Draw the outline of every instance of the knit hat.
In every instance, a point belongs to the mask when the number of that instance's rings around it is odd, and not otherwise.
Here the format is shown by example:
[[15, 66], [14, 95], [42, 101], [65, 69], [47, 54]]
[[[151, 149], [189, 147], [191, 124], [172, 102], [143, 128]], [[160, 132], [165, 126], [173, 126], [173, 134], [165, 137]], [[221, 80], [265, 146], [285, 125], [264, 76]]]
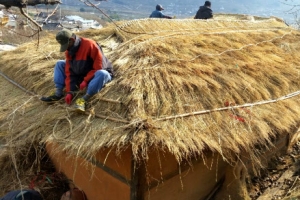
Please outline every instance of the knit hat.
[[161, 6], [163, 5], [158, 4], [156, 6], [156, 10], [163, 10], [165, 9]]
[[57, 33], [56, 38], [57, 42], [61, 45], [60, 50], [60, 52], [63, 52], [67, 50], [69, 45], [69, 40], [72, 36], [72, 32], [71, 31], [67, 29], [65, 29], [61, 30], [61, 31]]
[[205, 6], [211, 6], [211, 2], [209, 1], [205, 1], [204, 7]]

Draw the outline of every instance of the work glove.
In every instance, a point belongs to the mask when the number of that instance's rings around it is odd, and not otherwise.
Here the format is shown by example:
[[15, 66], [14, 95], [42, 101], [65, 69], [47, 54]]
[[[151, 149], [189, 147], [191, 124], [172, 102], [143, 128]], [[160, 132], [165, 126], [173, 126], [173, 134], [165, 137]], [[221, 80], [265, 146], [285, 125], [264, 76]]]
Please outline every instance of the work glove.
[[87, 82], [86, 81], [82, 81], [82, 83], [80, 85], [80, 90], [82, 90], [87, 87]]
[[65, 102], [70, 105], [72, 101], [73, 95], [70, 93], [68, 93], [65, 98]]

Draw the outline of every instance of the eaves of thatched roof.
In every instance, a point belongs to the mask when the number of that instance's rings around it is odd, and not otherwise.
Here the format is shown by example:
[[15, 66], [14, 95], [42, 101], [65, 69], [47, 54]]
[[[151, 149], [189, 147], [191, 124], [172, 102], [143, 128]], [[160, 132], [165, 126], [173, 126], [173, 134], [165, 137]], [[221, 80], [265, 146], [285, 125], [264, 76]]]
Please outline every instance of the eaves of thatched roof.
[[174, 154], [178, 160], [201, 154], [205, 149], [217, 152], [227, 159], [242, 152], [248, 152], [253, 159], [259, 152], [255, 148], [272, 145], [272, 139], [284, 134], [293, 133], [298, 128], [300, 111], [299, 106], [299, 94], [300, 32], [275, 19], [248, 20], [226, 19], [203, 20], [183, 19], [142, 19], [118, 23], [118, 28], [113, 24], [100, 30], [88, 30], [77, 34], [81, 36], [92, 38], [104, 46], [105, 52], [115, 67], [116, 77], [97, 95], [91, 101], [86, 115], [77, 113], [63, 103], [48, 105], [42, 103], [36, 97], [47, 94], [53, 87], [53, 67], [57, 59], [63, 59], [63, 54], [58, 53], [59, 46], [55, 43], [54, 35], [42, 38], [37, 49], [36, 41], [24, 44], [14, 51], [0, 53], [0, 68], [1, 72], [20, 85], [35, 94], [23, 93], [1, 90], [0, 132], [21, 145], [29, 140], [54, 141], [60, 144], [61, 148], [73, 154], [84, 156], [92, 156], [101, 148], [114, 147], [120, 151], [124, 148], [131, 148], [136, 158], [147, 158], [148, 149], [165, 149]]

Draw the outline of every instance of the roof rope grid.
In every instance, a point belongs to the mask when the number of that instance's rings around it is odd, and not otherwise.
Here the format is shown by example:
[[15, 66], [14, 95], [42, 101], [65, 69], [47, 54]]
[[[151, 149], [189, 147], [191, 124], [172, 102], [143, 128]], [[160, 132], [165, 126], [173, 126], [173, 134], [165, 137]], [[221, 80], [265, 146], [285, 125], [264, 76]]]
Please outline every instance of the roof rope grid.
[[[146, 43], [150, 43], [155, 40], [163, 40], [166, 38], [172, 38], [179, 37], [183, 35], [185, 36], [190, 35], [188, 36], [194, 35], [198, 35], [202, 33], [189, 33], [191, 34], [183, 33], [179, 34], [177, 33], [173, 33], [171, 34], [162, 36], [154, 37], [150, 39], [145, 40], [142, 42], [140, 42], [132, 47], [125, 51], [121, 48], [123, 45], [123, 43], [117, 51], [122, 51], [122, 54], [126, 55], [135, 50]], [[172, 61], [191, 61], [197, 58], [201, 55], [207, 55], [212, 56], [217, 55], [221, 55], [226, 52], [241, 50], [247, 47], [252, 46], [256, 46], [262, 43], [269, 42], [279, 38], [283, 38], [283, 37], [292, 33], [292, 31], [291, 29], [289, 33], [285, 33], [284, 35], [276, 37], [272, 39], [259, 42], [255, 44], [248, 44], [238, 49], [229, 49], [217, 54], [212, 54], [202, 53], [197, 56], [193, 58], [188, 60], [180, 59], [172, 59]], [[204, 33], [203, 31], [202, 35], [218, 35], [234, 33], [244, 33], [249, 32], [247, 33], [256, 32], [260, 32], [275, 31], [279, 29], [267, 29], [265, 30], [255, 30], [235, 31], [218, 32], [212, 33]], [[136, 68], [132, 68], [128, 71], [135, 69]], [[132, 39], [136, 39], [138, 37], [136, 37]], [[169, 61], [171, 60], [166, 60]]]
[[[202, 55], [213, 56], [220, 56], [223, 54], [230, 52], [237, 51], [241, 51], [246, 48], [249, 47], [253, 46], [257, 46], [261, 44], [271, 42], [277, 39], [282, 39], [287, 35], [293, 34], [292, 33], [292, 29], [291, 31], [280, 36], [275, 37], [268, 40], [266, 40], [253, 44], [247, 44], [239, 48], [229, 49], [226, 50], [219, 53], [216, 53], [214, 54], [202, 52], [198, 55], [192, 58], [187, 60], [185, 59], [169, 59], [160, 64], [166, 63], [170, 61], [183, 61], [188, 62], [192, 61], [196, 59]], [[155, 68], [159, 68], [157, 63], [156, 65], [155, 65], [151, 67], [147, 67], [143, 68], [139, 67], [134, 67], [127, 71], [127, 73], [130, 73], [131, 70], [151, 70]], [[128, 50], [129, 51], [130, 51], [137, 47], [139, 45], [135, 45], [134, 47]]]
[[206, 24], [213, 22], [224, 22], [241, 23], [239, 24], [243, 23], [254, 24], [265, 23], [265, 21], [263, 20], [256, 21], [242, 20], [220, 20], [222, 19], [214, 20], [204, 20], [198, 19], [200, 20], [190, 19], [174, 19], [170, 20], [166, 19], [152, 18], [145, 18], [143, 19], [135, 19], [128, 21], [127, 21], [121, 25], [116, 25], [116, 27], [122, 29], [132, 24], [138, 23], [144, 21], [159, 21], [178, 22], [182, 23], [189, 22], [194, 22], [194, 24], [199, 22], [200, 21], [208, 23]]
[[[182, 114], [169, 116], [161, 118], [153, 118], [153, 121], [161, 121], [172, 120], [177, 118], [181, 118], [199, 115], [215, 112], [221, 111], [230, 110], [238, 108], [250, 107], [272, 103], [285, 100], [299, 95], [300, 94], [300, 90], [297, 91], [283, 96], [282, 96], [276, 99], [266, 100], [253, 103], [246, 103], [246, 104], [227, 107], [223, 107], [209, 110], [205, 110]], [[98, 118], [102, 118], [103, 119], [112, 121], [119, 122], [130, 125], [135, 124], [141, 124], [141, 123], [146, 121], [145, 119], [143, 120], [135, 120], [132, 122], [128, 122], [130, 121], [115, 118], [96, 114], [97, 113], [93, 113], [94, 116]], [[22, 90], [34, 96], [35, 97], [39, 97], [39, 95], [35, 95], [34, 93], [30, 92], [23, 87], [16, 83], [12, 80], [10, 79], [1, 72], [0, 73], [1, 77], [2, 76], [9, 81], [9, 82], [18, 87]], [[89, 116], [91, 115], [91, 112], [85, 111], [87, 112], [83, 113]], [[94, 112], [93, 109], [92, 112]]]
[[[250, 107], [267, 104], [285, 100], [299, 95], [300, 94], [300, 90], [297, 91], [280, 97], [276, 99], [268, 100], [261, 101], [253, 103], [248, 103], [241, 105], [230, 106], [213, 109], [209, 110], [205, 110], [188, 113], [184, 113], [182, 114], [169, 116], [161, 118], [153, 118], [153, 123], [161, 121], [175, 120], [176, 119], [190, 117], [216, 112], [231, 110], [239, 108], [243, 108]], [[143, 127], [143, 124], [147, 123], [147, 119], [142, 119], [138, 120], [134, 120], [129, 123], [128, 124], [123, 126], [117, 127], [115, 128], [138, 127]]]
[[[252, 46], [257, 46], [264, 43], [272, 42], [277, 39], [283, 39], [286, 35], [290, 35], [292, 34], [292, 30], [289, 31], [291, 32], [286, 33], [281, 36], [275, 37], [271, 39], [262, 41], [254, 44], [248, 44], [243, 46], [239, 48], [233, 49], [229, 49], [217, 54], [208, 54], [204, 53], [201, 55], [213, 56], [219, 56], [225, 53], [235, 51], [240, 51], [244, 49], [245, 48]], [[190, 61], [195, 60], [196, 58], [200, 56], [200, 55], [199, 55], [194, 58], [189, 60]]]
[[[150, 42], [156, 39], [158, 39], [170, 36], [170, 37], [174, 36], [189, 35], [208, 35], [223, 34], [238, 33], [255, 32], [259, 32], [274, 31], [286, 29], [291, 29], [289, 28], [276, 27], [274, 28], [269, 28], [254, 26], [239, 26], [241, 27], [235, 26], [229, 27], [230, 28], [234, 29], [238, 29], [237, 30], [229, 31], [223, 31], [213, 32], [211, 31], [229, 28], [227, 27], [208, 28], [202, 29], [204, 28], [184, 29], [179, 29], [181, 30], [176, 29], [172, 30], [168, 30], [154, 31], [153, 34], [156, 35], [160, 33], [168, 33], [172, 32], [173, 33], [165, 36], [160, 36], [151, 38], [140, 43]], [[124, 46], [128, 43], [138, 39], [139, 38], [143, 36], [144, 35], [139, 35], [121, 44], [120, 47]], [[188, 32], [193, 31], [197, 31], [197, 33], [185, 33], [187, 32], [182, 33], [183, 31], [187, 31]], [[255, 30], [239, 30], [240, 29], [250, 29], [252, 28]], [[198, 32], [200, 30], [203, 32]]]
[[34, 93], [28, 90], [17, 83], [15, 82], [7, 76], [0, 71], [0, 75], [4, 78], [9, 82], [22, 90], [29, 94], [30, 94], [35, 97], [37, 97], [39, 96]]
[[[172, 32], [177, 31], [177, 32], [186, 31], [195, 31], [202, 30], [203, 32], [204, 28], [206, 31], [209, 31], [221, 29], [244, 29], [257, 28], [266, 29], [268, 28], [263, 25], [253, 24], [249, 25], [240, 23], [241, 24], [236, 24], [228, 26], [224, 26], [216, 25], [219, 27], [199, 27], [199, 24], [195, 24], [195, 27], [191, 28], [190, 27], [185, 29], [182, 29], [178, 27], [174, 26], [174, 24], [167, 30], [160, 30], [154, 29], [154, 31], [150, 33], [160, 33], [174, 31]], [[285, 27], [278, 27], [276, 28], [282, 29]], [[137, 23], [140, 27], [140, 23], [138, 22]], [[291, 29], [288, 27], [284, 28], [287, 29]], [[181, 25], [180, 27], [182, 27]]]
[[[150, 32], [146, 32], [141, 25], [140, 22], [145, 21], [154, 20], [152, 21], [157, 21], [157, 20], [166, 22], [168, 20], [164, 19], [150, 18], [146, 18], [144, 19], [136, 19], [128, 21], [127, 21], [121, 25], [113, 24], [121, 31], [123, 31], [127, 33], [136, 34], [147, 34], [151, 35], [159, 33], [166, 31], [165, 30], [159, 31]], [[214, 22], [229, 22], [243, 24], [247, 23], [253, 25], [253, 26], [243, 26], [249, 28], [253, 27], [257, 27], [255, 25], [259, 24], [260, 23], [265, 23], [265, 21], [261, 20], [257, 21], [241, 20], [200, 20], [207, 23]], [[125, 30], [123, 29], [133, 24], [137, 24], [142, 28], [144, 32], [133, 32]], [[190, 22], [196, 22], [199, 20], [191, 19], [173, 19], [170, 21], [169, 19], [168, 21], [184, 23], [185, 21]], [[202, 28], [191, 29], [187, 29], [187, 31], [190, 30], [203, 30], [203, 26]], [[207, 30], [212, 30], [217, 28], [207, 28]], [[234, 25], [236, 26], [232, 26], [232, 28], [236, 28], [240, 26]], [[219, 28], [226, 28], [224, 27], [216, 27]], [[180, 30], [184, 30], [186, 29], [182, 29]], [[172, 26], [173, 28], [173, 23]]]
[[[171, 30], [173, 34], [174, 33], [176, 32], [180, 33], [184, 31], [186, 32], [193, 31], [201, 31], [203, 32], [198, 32], [198, 34], [208, 35], [210, 34], [219, 33], [227, 33], [224, 31], [220, 32], [214, 32], [212, 33], [212, 31], [226, 29], [233, 29], [233, 31], [227, 31], [228, 33], [231, 32], [242, 32], [246, 31], [247, 33], [247, 29], [248, 31], [252, 31], [248, 29], [256, 29], [254, 31], [260, 32], [258, 31], [261, 30], [274, 30], [285, 29], [289, 29], [291, 28], [275, 27], [273, 29], [262, 26], [228, 26], [226, 27], [206, 28], [198, 28], [180, 29], [163, 30], [157, 31], [152, 32], [155, 33], [162, 33], [167, 32], [168, 34]], [[241, 30], [241, 31], [234, 31], [236, 30]], [[244, 29], [246, 30], [242, 30], [240, 29]], [[257, 29], [258, 28], [260, 29]], [[206, 31], [203, 31], [204, 30]]]
[[283, 96], [282, 96], [276, 99], [268, 100], [261, 101], [253, 103], [245, 103], [247, 104], [233, 106], [227, 107], [218, 108], [210, 110], [205, 110], [188, 113], [177, 115], [154, 119], [154, 121], [162, 121], [179, 118], [192, 116], [215, 112], [217, 111], [221, 111], [233, 109], [240, 108], [251, 107], [259, 105], [270, 104], [268, 103], [273, 103], [291, 98], [299, 95], [300, 94], [300, 90], [297, 91]]
[[[41, 96], [34, 93], [28, 90], [17, 83], [4, 74], [0, 71], [0, 75], [4, 78], [10, 83], [14, 85], [24, 91], [28, 94], [32, 95], [32, 96], [24, 105], [32, 99], [32, 97], [34, 97], [40, 99]], [[129, 121], [116, 118], [106, 116], [97, 114], [92, 111], [93, 115], [98, 118], [102, 118], [103, 119], [117, 122], [126, 123], [130, 123]], [[122, 102], [114, 100], [103, 98], [101, 98], [101, 100], [114, 103], [120, 103]], [[92, 113], [87, 111], [85, 113], [86, 115], [90, 115]]]
[[[144, 40], [144, 41], [139, 43], [132, 48], [133, 49], [137, 46], [143, 44], [147, 42], [151, 42], [155, 40], [158, 40], [166, 38], [171, 38], [173, 37], [185, 35], [185, 36], [200, 35], [220, 35], [224, 34], [239, 33], [251, 33], [249, 32], [257, 33], [262, 32], [275, 31], [279, 30], [278, 28], [268, 29], [262, 28], [264, 29], [246, 30], [242, 30], [224, 31], [209, 33], [205, 32], [189, 33], [183, 33], [177, 34], [179, 33], [173, 33], [166, 35], [162, 36], [154, 37], [150, 39]], [[288, 35], [286, 34], [291, 34], [293, 30], [290, 30], [289, 33], [286, 33], [282, 36]], [[280, 37], [276, 37], [275, 39], [279, 38]]]

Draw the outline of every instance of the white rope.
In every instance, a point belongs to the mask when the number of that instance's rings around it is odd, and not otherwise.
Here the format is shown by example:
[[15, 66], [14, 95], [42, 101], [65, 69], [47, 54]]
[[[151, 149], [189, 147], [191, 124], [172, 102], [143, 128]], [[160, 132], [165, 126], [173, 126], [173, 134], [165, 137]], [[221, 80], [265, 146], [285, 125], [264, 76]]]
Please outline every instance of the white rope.
[[0, 71], [0, 75], [8, 81], [14, 85], [21, 89], [27, 93], [31, 94], [33, 96], [38, 97], [38, 95], [37, 95], [23, 87], [17, 83], [15, 82], [5, 75]]
[[[184, 32], [182, 33], [173, 33], [166, 35], [155, 37], [145, 40], [142, 42], [140, 42], [133, 47], [129, 52], [138, 46], [148, 42], [150, 43], [156, 40], [162, 40], [168, 38], [172, 38], [179, 37], [183, 35], [187, 36], [200, 35], [220, 35], [224, 34], [241, 33], [249, 33], [254, 32], [256, 33], [261, 32], [278, 31], [278, 28], [267, 28], [269, 29], [264, 29], [246, 30], [241, 30], [225, 31], [221, 31], [209, 33], [205, 32], [189, 33]], [[285, 35], [289, 34], [293, 31], [291, 29], [290, 32], [283, 35]], [[283, 36], [279, 37], [277, 37], [274, 39], [285, 37]], [[135, 39], [134, 37], [132, 40]], [[267, 41], [269, 41], [268, 39]], [[262, 43], [261, 41], [260, 43]]]
[[[213, 56], [220, 56], [223, 54], [228, 53], [226, 52], [240, 51], [248, 47], [255, 46], [257, 46], [263, 43], [266, 43], [271, 42], [277, 39], [282, 39], [287, 35], [288, 35], [292, 34], [292, 30], [289, 30], [291, 31], [280, 36], [275, 37], [268, 40], [266, 40], [253, 44], [247, 44], [239, 48], [229, 49], [223, 51], [218, 53], [209, 53], [201, 52], [196, 56], [187, 60], [188, 59], [169, 59], [164, 62], [161, 62], [159, 65], [157, 64], [153, 66], [149, 67], [142, 68], [140, 67], [134, 67], [129, 69], [131, 70], [128, 70], [128, 73], [132, 71], [133, 70], [152, 70], [156, 68], [161, 68], [163, 63], [167, 63], [170, 61], [183, 61], [188, 62], [192, 61], [196, 59], [202, 55]], [[138, 46], [140, 44], [136, 45], [132, 48], [127, 51], [131, 51]]]
[[[244, 29], [257, 28], [264, 29], [267, 27], [262, 23], [265, 23], [271, 20], [248, 21], [250, 20], [215, 20], [211, 21], [207, 20], [201, 20], [199, 24], [199, 20], [191, 19], [180, 19], [176, 20], [176, 19], [171, 20], [159, 19], [155, 19], [152, 18], [148, 19], [139, 19], [128, 21], [120, 25], [117, 29], [123, 29], [129, 26], [138, 24], [137, 25], [142, 28], [144, 32], [139, 33], [142, 34], [155, 34], [173, 31], [179, 32], [186, 31], [201, 31], [206, 30], [204, 31], [211, 32], [212, 30], [221, 29], [226, 29], [230, 28], [235, 29]], [[152, 31], [148, 31], [144, 30], [141, 26], [141, 22], [146, 22], [145, 25], [149, 25], [150, 24], [145, 21], [152, 21], [150, 20], [157, 22], [162, 22], [155, 25], [158, 25], [153, 27], [156, 28]], [[165, 23], [168, 22], [172, 22], [172, 27], [168, 27], [167, 31], [163, 28], [165, 28]], [[181, 28], [183, 24], [189, 27], [190, 28], [185, 29], [181, 29], [177, 27], [175, 22], [177, 22]], [[200, 26], [202, 22], [207, 24], [208, 22], [210, 25], [210, 27], [202, 27]], [[219, 22], [224, 22], [227, 24], [234, 24], [230, 26], [227, 25], [225, 26], [219, 24]], [[286, 27], [282, 26], [277, 28], [286, 29], [290, 29], [290, 27], [286, 26]], [[159, 31], [157, 27], [158, 26], [160, 27]], [[218, 26], [216, 27], [211, 27], [213, 26]], [[132, 30], [132, 27], [128, 27], [131, 28]], [[190, 27], [195, 27], [193, 28]]]
[[179, 118], [187, 117], [204, 114], [220, 111], [229, 110], [239, 108], [252, 107], [254, 106], [267, 104], [276, 102], [291, 98], [299, 95], [300, 94], [300, 90], [297, 91], [280, 97], [276, 99], [271, 100], [267, 100], [261, 101], [254, 103], [248, 103], [241, 105], [231, 106], [219, 108], [214, 109], [210, 110], [206, 110], [198, 111], [190, 113], [186, 113], [178, 115], [165, 117], [163, 118], [157, 118], [153, 120], [156, 121], [162, 121], [174, 119]]
[[[239, 51], [245, 48], [252, 46], [257, 46], [263, 43], [266, 43], [271, 42], [277, 39], [281, 39], [285, 37], [286, 35], [290, 35], [292, 33], [292, 29], [289, 33], [285, 33], [285, 34], [281, 36], [275, 37], [269, 40], [265, 40], [254, 44], [248, 44], [243, 46], [239, 48], [233, 49], [229, 49], [219, 53], [215, 54], [201, 53], [202, 55], [213, 56], [219, 56], [225, 53], [235, 51]], [[194, 60], [200, 56], [201, 55], [199, 55], [195, 57], [191, 59], [190, 60], [190, 61]]]

